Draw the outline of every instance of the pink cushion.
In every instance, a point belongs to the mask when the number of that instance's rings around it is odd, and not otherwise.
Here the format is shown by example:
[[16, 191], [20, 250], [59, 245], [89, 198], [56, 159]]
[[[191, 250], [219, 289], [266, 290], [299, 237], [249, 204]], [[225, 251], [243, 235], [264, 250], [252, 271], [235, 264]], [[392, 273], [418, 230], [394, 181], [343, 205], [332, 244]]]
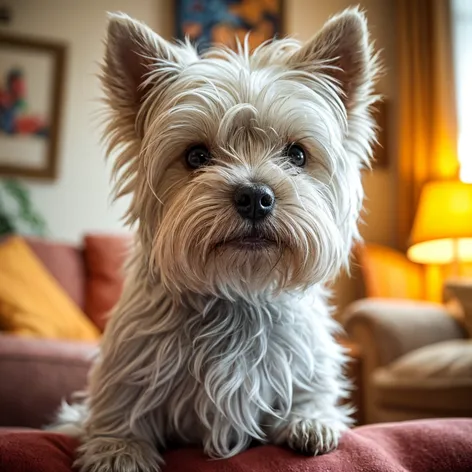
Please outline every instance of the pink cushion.
[[[334, 452], [320, 457], [304, 457], [287, 449], [268, 446], [253, 448], [228, 460], [214, 461], [208, 460], [200, 450], [190, 448], [171, 451], [165, 455], [166, 465], [162, 472], [282, 472], [324, 472], [328, 471], [345, 472], [463, 472], [472, 470], [472, 419], [448, 419], [444, 420], [428, 420], [400, 423], [383, 424], [360, 427], [349, 432], [344, 436], [339, 448]], [[11, 472], [70, 472], [76, 443], [71, 439], [57, 434], [32, 431], [2, 432], [0, 434], [0, 470]]]
[[48, 270], [64, 289], [76, 304], [83, 310], [85, 306], [85, 265], [82, 250], [75, 246], [63, 243], [59, 243], [36, 238], [29, 237], [25, 239], [32, 250]]
[[103, 332], [110, 312], [120, 297], [122, 291], [124, 279], [124, 266], [132, 241], [130, 236], [114, 235], [89, 234], [84, 239], [84, 251], [87, 275], [85, 312], [98, 328]]

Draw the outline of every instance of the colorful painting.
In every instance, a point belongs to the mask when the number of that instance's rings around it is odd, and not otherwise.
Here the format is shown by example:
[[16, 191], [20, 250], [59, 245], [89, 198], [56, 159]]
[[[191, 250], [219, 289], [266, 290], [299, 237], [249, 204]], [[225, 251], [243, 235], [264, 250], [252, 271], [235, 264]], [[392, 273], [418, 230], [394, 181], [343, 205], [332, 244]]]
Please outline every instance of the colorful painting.
[[196, 43], [200, 51], [205, 49], [213, 43], [224, 44], [234, 49], [238, 38], [242, 43], [246, 35], [250, 33], [248, 39], [251, 50], [265, 41], [282, 34], [282, 0], [176, 0], [177, 37], [181, 39], [188, 37], [192, 42]]
[[0, 34], [0, 175], [52, 178], [55, 176], [57, 157], [57, 147], [59, 131], [65, 48], [61, 45]]
[[49, 125], [46, 121], [45, 117], [38, 114], [30, 113], [27, 92], [27, 87], [26, 78], [24, 72], [20, 69], [14, 68], [7, 72], [3, 86], [0, 82], [0, 133], [4, 133], [8, 135], [20, 134], [25, 135], [34, 135], [45, 138], [48, 136]]

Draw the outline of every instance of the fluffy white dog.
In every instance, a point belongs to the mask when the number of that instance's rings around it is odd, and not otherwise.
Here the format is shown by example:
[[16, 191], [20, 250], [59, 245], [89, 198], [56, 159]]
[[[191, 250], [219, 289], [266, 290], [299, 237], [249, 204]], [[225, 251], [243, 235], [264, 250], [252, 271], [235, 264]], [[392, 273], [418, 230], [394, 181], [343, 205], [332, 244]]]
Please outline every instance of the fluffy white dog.
[[332, 337], [337, 326], [330, 316], [325, 286], [348, 262], [351, 244], [358, 237], [357, 222], [362, 203], [361, 168], [368, 165], [375, 132], [370, 109], [376, 98], [373, 89], [379, 66], [369, 41], [365, 16], [353, 8], [331, 19], [315, 37], [303, 45], [291, 39], [273, 40], [250, 52], [246, 43], [236, 52], [216, 47], [200, 56], [190, 44], [171, 44], [143, 25], [122, 14], [111, 15], [101, 78], [106, 93], [108, 150], [117, 154], [114, 170], [117, 179], [116, 196], [132, 195], [126, 220], [136, 228], [137, 237], [123, 293], [107, 327], [84, 400], [61, 410], [62, 430], [75, 430], [82, 440], [77, 463], [83, 472], [147, 472], [159, 470], [163, 450], [171, 444], [201, 444], [210, 457], [226, 458], [242, 451], [253, 441], [287, 445], [300, 452], [313, 455], [331, 451], [350, 422], [348, 408], [339, 405], [349, 386], [343, 376], [344, 353]]

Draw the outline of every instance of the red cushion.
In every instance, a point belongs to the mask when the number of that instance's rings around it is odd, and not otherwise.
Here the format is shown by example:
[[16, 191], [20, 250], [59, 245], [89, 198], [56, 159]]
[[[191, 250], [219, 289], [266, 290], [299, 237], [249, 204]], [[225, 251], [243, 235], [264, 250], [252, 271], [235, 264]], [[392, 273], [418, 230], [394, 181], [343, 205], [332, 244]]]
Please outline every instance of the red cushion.
[[9, 432], [6, 430], [0, 430], [0, 471], [11, 472], [71, 472], [71, 468], [73, 453], [76, 443], [73, 439], [62, 435], [29, 430]]
[[85, 312], [102, 332], [105, 327], [108, 314], [120, 297], [122, 289], [124, 276], [123, 267], [130, 247], [131, 239], [129, 236], [110, 235], [100, 235], [87, 235], [84, 239], [84, 246], [87, 278]]
[[[162, 472], [324, 472], [328, 471], [343, 472], [468, 472], [472, 471], [472, 419], [448, 419], [446, 420], [427, 420], [366, 426], [352, 430], [344, 436], [339, 447], [335, 452], [320, 457], [305, 457], [283, 448], [268, 446], [253, 448], [228, 460], [214, 461], [208, 460], [200, 450], [188, 448], [171, 451], [165, 455], [166, 465]], [[76, 443], [72, 439], [56, 434], [36, 431], [10, 432], [4, 430], [0, 435], [0, 470], [11, 472], [70, 472]]]

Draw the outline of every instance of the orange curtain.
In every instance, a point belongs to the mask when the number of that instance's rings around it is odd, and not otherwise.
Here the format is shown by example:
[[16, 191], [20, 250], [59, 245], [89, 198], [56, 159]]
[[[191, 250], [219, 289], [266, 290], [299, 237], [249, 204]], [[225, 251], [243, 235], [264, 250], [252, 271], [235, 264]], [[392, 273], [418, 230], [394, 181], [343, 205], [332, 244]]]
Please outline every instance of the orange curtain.
[[456, 118], [450, 0], [396, 0], [397, 10], [398, 80], [399, 127], [398, 161], [398, 246], [402, 249], [406, 248], [422, 185], [429, 180], [457, 178], [458, 172]]

